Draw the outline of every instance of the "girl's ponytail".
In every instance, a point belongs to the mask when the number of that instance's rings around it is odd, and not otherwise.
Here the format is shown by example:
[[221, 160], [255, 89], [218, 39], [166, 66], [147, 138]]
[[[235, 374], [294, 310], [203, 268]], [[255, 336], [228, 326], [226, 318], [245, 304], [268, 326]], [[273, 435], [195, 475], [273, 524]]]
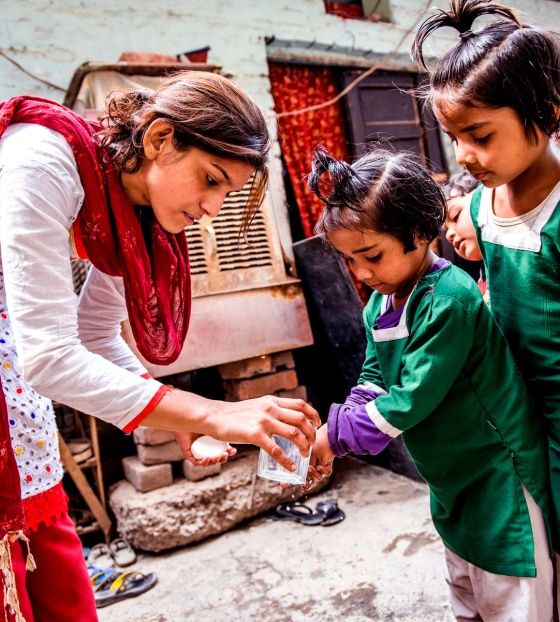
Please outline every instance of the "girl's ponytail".
[[[311, 172], [308, 176], [308, 187], [325, 203], [327, 208], [338, 207], [345, 205], [358, 210], [367, 191], [359, 176], [348, 163], [342, 160], [337, 160], [327, 154], [324, 148], [320, 147], [314, 151]], [[323, 180], [322, 177], [326, 172], [328, 176], [328, 181]], [[326, 197], [323, 188], [329, 189]]]
[[424, 21], [421, 25], [415, 37], [411, 51], [412, 58], [423, 70], [428, 70], [423, 54], [423, 46], [428, 37], [441, 27], [450, 27], [455, 29], [459, 32], [460, 38], [459, 46], [464, 45], [473, 35], [472, 26], [475, 20], [484, 15], [498, 16], [505, 21], [513, 22], [517, 28], [522, 28], [522, 24], [518, 20], [513, 10], [503, 5], [485, 0], [450, 0], [450, 10], [438, 9], [436, 14]]

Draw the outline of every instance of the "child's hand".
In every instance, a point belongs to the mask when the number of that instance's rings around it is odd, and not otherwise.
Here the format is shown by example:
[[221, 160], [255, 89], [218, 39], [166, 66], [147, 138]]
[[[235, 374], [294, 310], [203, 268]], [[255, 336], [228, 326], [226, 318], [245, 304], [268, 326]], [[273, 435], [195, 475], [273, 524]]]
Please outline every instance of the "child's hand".
[[311, 488], [314, 484], [332, 473], [332, 463], [335, 456], [328, 441], [327, 430], [327, 424], [325, 424], [317, 431], [316, 440], [311, 455], [307, 482], [301, 486], [305, 489]]
[[238, 451], [232, 447], [225, 452], [213, 457], [198, 459], [193, 456], [191, 449], [192, 443], [198, 438], [204, 435], [198, 433], [182, 432], [175, 432], [176, 439], [180, 446], [183, 453], [188, 461], [194, 465], [203, 467], [210, 466], [227, 461], [228, 458]]

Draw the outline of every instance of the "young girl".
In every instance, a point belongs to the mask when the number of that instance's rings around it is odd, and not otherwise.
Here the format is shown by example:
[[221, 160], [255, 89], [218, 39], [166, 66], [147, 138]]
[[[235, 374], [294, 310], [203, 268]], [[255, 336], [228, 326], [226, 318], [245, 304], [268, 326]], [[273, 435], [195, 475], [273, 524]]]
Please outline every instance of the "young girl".
[[[316, 229], [349, 263], [356, 277], [374, 290], [364, 312], [368, 347], [361, 377], [344, 404], [332, 404], [326, 425], [319, 429], [312, 454], [311, 481], [330, 471], [332, 458], [350, 453], [375, 455], [400, 434], [421, 476], [429, 484], [433, 521], [443, 540], [453, 609], [457, 619], [509, 620], [549, 622], [553, 617], [553, 573], [548, 536], [548, 498], [545, 441], [521, 377], [503, 337], [471, 276], [431, 253], [429, 244], [437, 235], [445, 217], [446, 205], [442, 191], [411, 154], [372, 152], [350, 166], [317, 151], [308, 185], [326, 204]], [[330, 193], [324, 197], [319, 180], [328, 172]]]
[[[459, 257], [470, 262], [481, 262], [482, 258], [476, 234], [475, 228], [470, 215], [470, 205], [473, 191], [481, 184], [465, 170], [451, 177], [443, 187], [443, 191], [447, 201], [447, 213], [444, 226], [446, 237]], [[489, 295], [484, 265], [480, 263], [480, 276], [478, 280], [478, 286], [485, 299], [489, 304]]]
[[[264, 448], [288, 468], [293, 465], [271, 438], [273, 434], [292, 439], [305, 454], [314, 438], [313, 425], [320, 423], [317, 413], [302, 401], [269, 397], [234, 404], [209, 400], [180, 390], [172, 391], [150, 377], [120, 336], [120, 324], [128, 315], [140, 352], [153, 363], [166, 364], [178, 357], [187, 332], [190, 304], [188, 259], [184, 228], [205, 215], [216, 217], [227, 193], [240, 190], [254, 173], [246, 222], [261, 202], [266, 185], [269, 136], [262, 112], [243, 90], [217, 74], [189, 71], [164, 81], [157, 89], [114, 94], [108, 102], [108, 122], [104, 127], [87, 121], [56, 103], [20, 96], [0, 105], [0, 213], [1, 217], [0, 340], [2, 390], [0, 397], [0, 601], [15, 615], [18, 594], [26, 621], [90, 622], [97, 619], [80, 541], [67, 514], [54, 417], [48, 397], [96, 416], [130, 433], [138, 424], [176, 431], [187, 458], [200, 466], [213, 460], [196, 461], [190, 451], [191, 441], [202, 433], [231, 442], [252, 442]], [[89, 257], [93, 266], [78, 303], [73, 290], [70, 256]], [[38, 569], [27, 574], [25, 550], [15, 538], [25, 531]], [[11, 557], [17, 575], [9, 573]], [[226, 460], [231, 450], [214, 460]]]
[[[477, 0], [455, 0], [448, 12], [441, 11], [421, 26], [414, 41], [413, 53], [417, 62], [425, 68], [422, 46], [431, 33], [444, 26], [455, 28], [460, 34], [458, 43], [437, 62], [430, 76], [430, 100], [443, 129], [454, 143], [457, 161], [482, 182], [484, 189], [475, 193], [470, 207], [487, 271], [492, 311], [511, 347], [519, 367], [546, 423], [552, 497], [557, 523], [560, 517], [560, 268], [560, 162], [553, 153], [550, 138], [560, 129], [560, 40], [557, 34], [520, 23], [509, 8]], [[480, 31], [472, 31], [473, 20], [482, 15], [493, 16], [497, 19]], [[560, 544], [557, 531], [555, 547], [558, 552]]]

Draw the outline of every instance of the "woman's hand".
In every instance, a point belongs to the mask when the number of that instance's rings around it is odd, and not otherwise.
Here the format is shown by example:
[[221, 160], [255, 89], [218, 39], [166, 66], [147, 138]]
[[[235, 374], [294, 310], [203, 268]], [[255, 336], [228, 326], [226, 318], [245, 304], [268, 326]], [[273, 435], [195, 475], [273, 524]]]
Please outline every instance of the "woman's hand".
[[273, 434], [288, 439], [298, 447], [302, 456], [306, 456], [315, 440], [315, 430], [321, 423], [317, 411], [301, 399], [279, 398], [272, 395], [244, 401], [225, 403], [225, 408], [220, 407], [220, 413], [214, 413], [208, 418], [216, 428], [209, 435], [231, 442], [251, 443], [260, 447], [268, 453], [286, 469], [295, 471], [295, 465], [282, 451], [273, 438]]
[[[268, 453], [285, 468], [291, 471], [295, 470], [295, 466], [274, 441], [273, 434], [285, 438], [293, 442], [299, 448], [301, 455], [306, 456], [315, 440], [315, 430], [321, 423], [318, 412], [303, 400], [268, 396], [237, 402], [226, 402], [204, 398], [198, 395], [178, 390], [174, 390], [167, 393], [150, 413], [142, 420], [142, 425], [175, 431], [208, 435], [216, 439], [234, 443], [250, 443], [258, 446]], [[189, 460], [190, 446], [195, 437], [185, 438], [181, 445]]]
[[175, 432], [176, 439], [186, 459], [195, 466], [205, 467], [210, 466], [227, 461], [228, 458], [234, 455], [237, 451], [235, 448], [231, 447], [224, 452], [216, 456], [199, 459], [195, 458], [191, 450], [192, 443], [198, 438], [202, 436], [202, 434], [187, 432]]

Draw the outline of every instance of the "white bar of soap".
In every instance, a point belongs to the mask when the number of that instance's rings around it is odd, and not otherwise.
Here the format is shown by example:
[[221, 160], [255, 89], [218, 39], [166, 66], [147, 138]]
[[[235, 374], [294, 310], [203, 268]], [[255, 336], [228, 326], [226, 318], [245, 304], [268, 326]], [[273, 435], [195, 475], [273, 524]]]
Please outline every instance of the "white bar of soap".
[[221, 441], [205, 435], [200, 437], [193, 442], [191, 446], [191, 452], [196, 459], [213, 458], [219, 456], [230, 448], [230, 444], [224, 441]]

